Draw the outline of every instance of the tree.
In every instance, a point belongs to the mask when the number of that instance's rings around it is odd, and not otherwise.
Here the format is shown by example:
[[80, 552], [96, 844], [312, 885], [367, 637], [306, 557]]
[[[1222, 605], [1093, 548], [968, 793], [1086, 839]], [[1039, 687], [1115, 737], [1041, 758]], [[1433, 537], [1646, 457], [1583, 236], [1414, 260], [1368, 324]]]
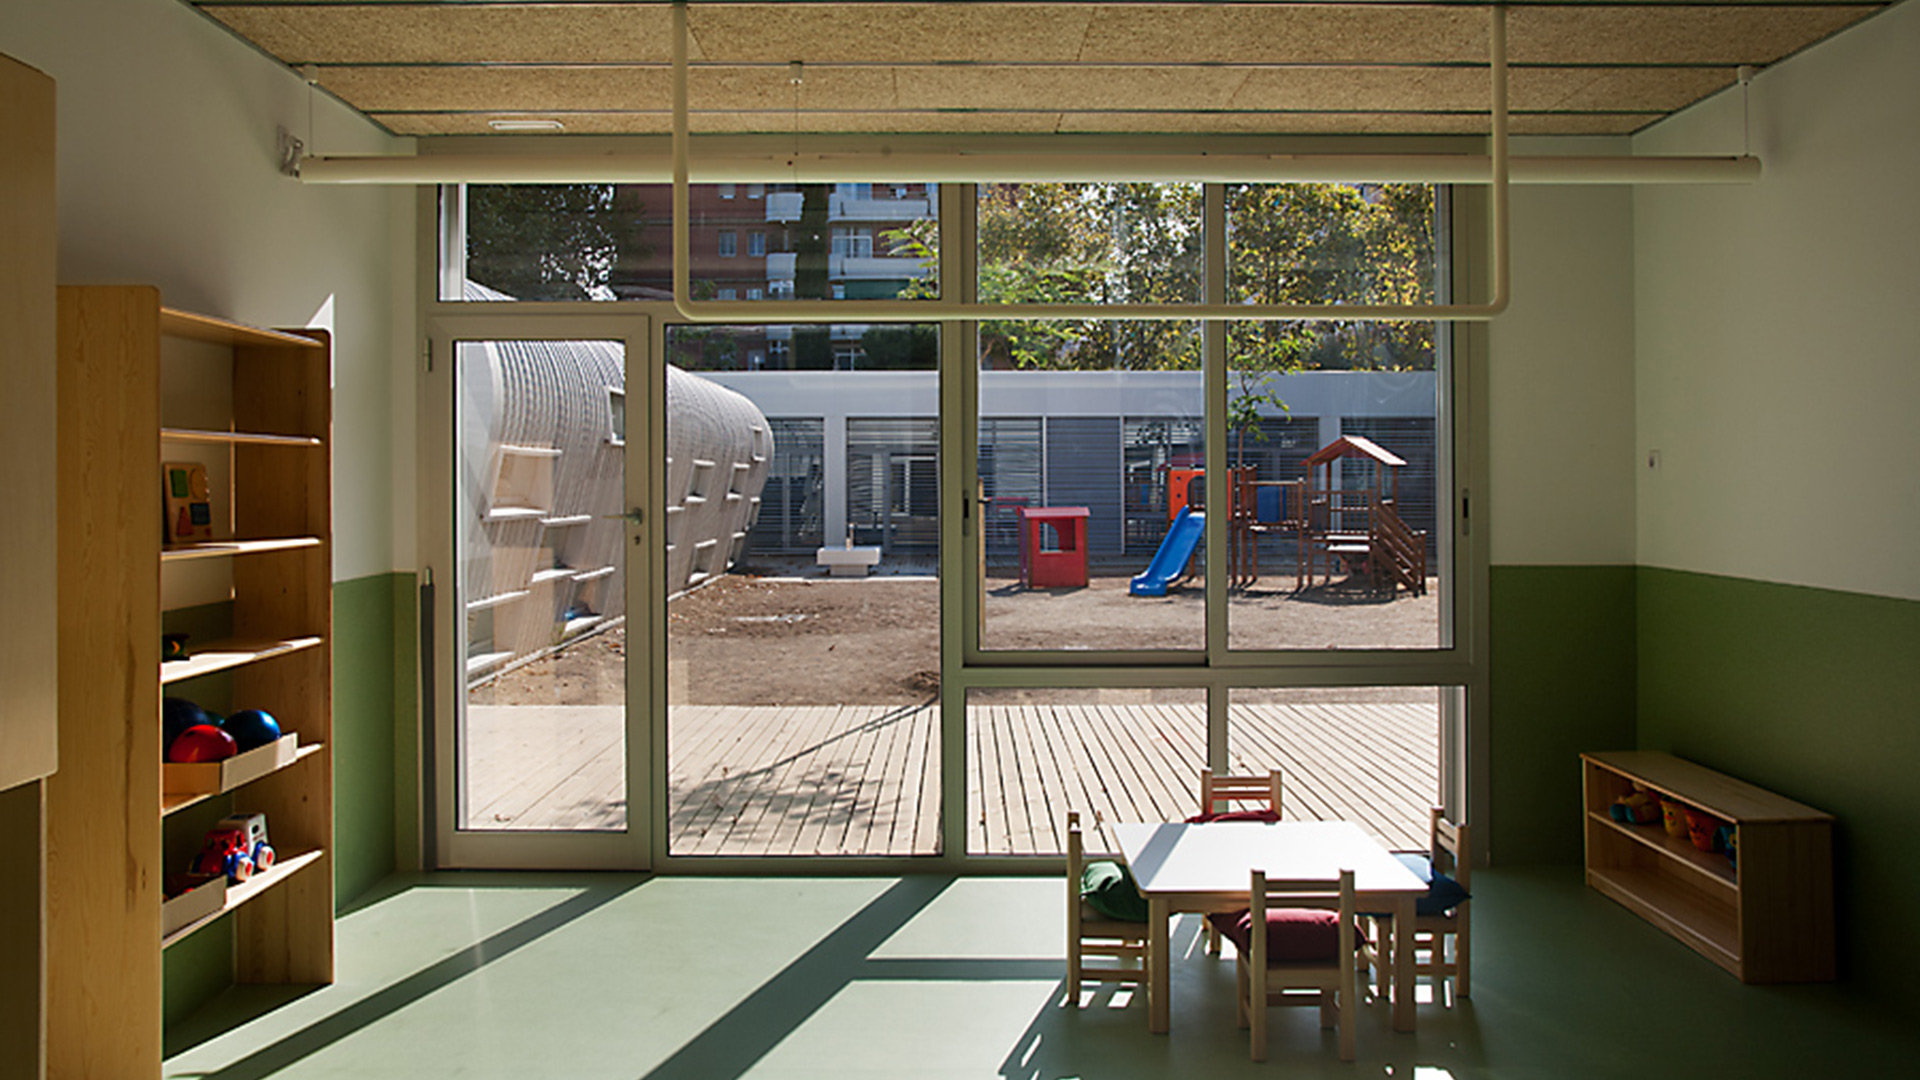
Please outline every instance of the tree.
[[638, 238], [640, 221], [630, 219], [638, 208], [616, 211], [614, 186], [597, 184], [569, 185], [469, 185], [467, 189], [467, 278], [521, 300], [577, 300], [592, 297], [605, 289], [625, 235]]

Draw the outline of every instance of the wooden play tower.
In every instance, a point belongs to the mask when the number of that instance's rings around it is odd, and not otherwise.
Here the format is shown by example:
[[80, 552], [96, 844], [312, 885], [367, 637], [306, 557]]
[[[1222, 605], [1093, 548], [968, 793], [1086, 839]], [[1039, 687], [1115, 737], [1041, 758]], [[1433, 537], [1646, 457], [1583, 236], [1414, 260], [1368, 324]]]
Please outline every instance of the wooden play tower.
[[[1265, 535], [1292, 535], [1296, 540], [1296, 591], [1315, 584], [1323, 559], [1329, 583], [1337, 566], [1344, 566], [1349, 574], [1366, 577], [1377, 590], [1394, 591], [1403, 586], [1416, 596], [1426, 591], [1426, 534], [1408, 527], [1399, 514], [1398, 471], [1406, 461], [1363, 436], [1342, 436], [1315, 452], [1304, 462], [1302, 479], [1258, 482], [1251, 467], [1230, 469], [1229, 584], [1244, 589], [1259, 578], [1258, 540]], [[1334, 482], [1335, 464], [1350, 457], [1373, 463], [1368, 485], [1338, 488]]]

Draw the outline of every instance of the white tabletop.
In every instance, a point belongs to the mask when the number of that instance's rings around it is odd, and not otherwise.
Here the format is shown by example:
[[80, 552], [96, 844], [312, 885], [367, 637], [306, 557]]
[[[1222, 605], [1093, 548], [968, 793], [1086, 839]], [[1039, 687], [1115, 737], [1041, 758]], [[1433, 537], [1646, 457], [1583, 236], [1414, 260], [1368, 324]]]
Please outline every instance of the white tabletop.
[[1150, 898], [1156, 894], [1246, 894], [1250, 870], [1260, 868], [1272, 879], [1333, 879], [1345, 868], [1355, 871], [1355, 892], [1378, 895], [1425, 894], [1427, 885], [1356, 824], [1339, 820], [1277, 823], [1219, 822], [1204, 824], [1117, 824], [1111, 827], [1141, 893]]

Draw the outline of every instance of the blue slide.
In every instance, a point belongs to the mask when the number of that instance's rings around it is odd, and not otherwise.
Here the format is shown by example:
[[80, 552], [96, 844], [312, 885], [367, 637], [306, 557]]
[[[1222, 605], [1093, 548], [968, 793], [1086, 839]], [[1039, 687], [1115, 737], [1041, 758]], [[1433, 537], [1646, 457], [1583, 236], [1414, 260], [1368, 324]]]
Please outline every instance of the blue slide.
[[1204, 513], [1197, 513], [1183, 506], [1172, 522], [1157, 552], [1144, 572], [1131, 579], [1130, 594], [1135, 596], [1164, 597], [1171, 581], [1183, 576], [1204, 529]]

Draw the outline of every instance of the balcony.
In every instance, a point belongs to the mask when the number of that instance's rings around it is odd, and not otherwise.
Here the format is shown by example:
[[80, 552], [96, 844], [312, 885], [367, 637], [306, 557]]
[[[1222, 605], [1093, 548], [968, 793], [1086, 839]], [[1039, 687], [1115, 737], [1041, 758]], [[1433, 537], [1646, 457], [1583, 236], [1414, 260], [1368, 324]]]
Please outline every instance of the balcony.
[[829, 255], [828, 274], [830, 280], [909, 280], [920, 277], [924, 268], [924, 260], [913, 257], [899, 257], [840, 255]]
[[903, 222], [933, 217], [932, 201], [925, 198], [879, 198], [847, 196], [836, 193], [829, 196], [828, 214], [830, 221]]

